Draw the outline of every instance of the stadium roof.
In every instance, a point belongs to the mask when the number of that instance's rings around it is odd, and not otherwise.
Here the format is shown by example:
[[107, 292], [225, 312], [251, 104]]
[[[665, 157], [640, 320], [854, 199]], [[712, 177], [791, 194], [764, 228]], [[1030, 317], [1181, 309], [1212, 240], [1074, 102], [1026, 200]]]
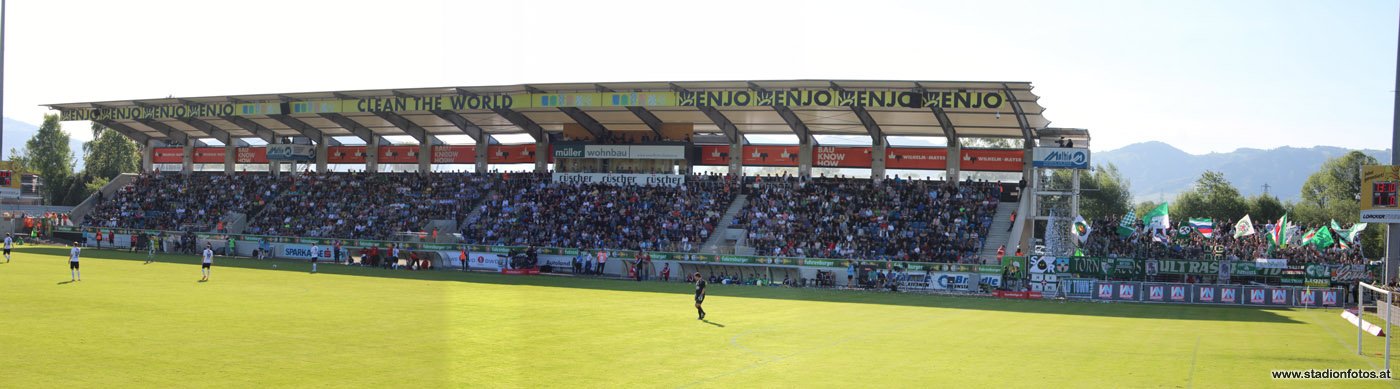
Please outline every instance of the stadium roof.
[[580, 126], [595, 136], [604, 131], [660, 131], [663, 124], [693, 125], [694, 134], [719, 133], [732, 142], [742, 143], [744, 134], [793, 134], [800, 138], [821, 135], [917, 136], [1031, 138], [1049, 125], [1030, 82], [897, 81], [853, 80], [777, 80], [765, 81], [610, 82], [419, 88], [167, 98], [44, 104], [61, 112], [62, 120], [94, 120], [139, 141], [162, 140], [181, 144], [197, 138], [214, 138], [226, 143], [238, 138], [261, 138], [269, 142], [275, 137], [356, 136], [368, 142], [372, 136], [408, 135], [419, 141], [434, 141], [428, 135], [469, 135], [480, 144], [484, 136], [496, 134], [528, 134], [537, 139], [562, 132], [565, 126]]

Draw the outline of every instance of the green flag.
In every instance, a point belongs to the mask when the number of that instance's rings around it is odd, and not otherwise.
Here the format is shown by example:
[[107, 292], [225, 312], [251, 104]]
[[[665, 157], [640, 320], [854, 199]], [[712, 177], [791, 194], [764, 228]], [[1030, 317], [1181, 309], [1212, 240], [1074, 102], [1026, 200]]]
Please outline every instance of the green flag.
[[1345, 235], [1345, 239], [1349, 242], [1354, 243], [1357, 241], [1357, 237], [1368, 225], [1368, 223], [1355, 223], [1350, 229], [1346, 231]]
[[1310, 229], [1303, 235], [1301, 243], [1304, 245], [1311, 244], [1315, 238], [1318, 231], [1314, 229]]
[[1130, 211], [1123, 216], [1117, 229], [1118, 234], [1121, 237], [1129, 237], [1135, 230], [1135, 224], [1137, 220], [1136, 214]]
[[1171, 228], [1168, 212], [1168, 203], [1164, 203], [1143, 215], [1143, 219], [1149, 229], [1167, 229]]
[[1331, 247], [1335, 242], [1332, 236], [1331, 230], [1328, 227], [1324, 226], [1319, 228], [1312, 240], [1315, 245], [1319, 250]]

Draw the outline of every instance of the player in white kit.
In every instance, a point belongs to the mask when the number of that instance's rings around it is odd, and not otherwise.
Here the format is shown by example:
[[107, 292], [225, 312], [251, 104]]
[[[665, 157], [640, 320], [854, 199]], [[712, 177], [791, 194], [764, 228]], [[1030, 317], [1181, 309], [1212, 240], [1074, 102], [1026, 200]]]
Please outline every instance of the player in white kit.
[[212, 260], [214, 254], [211, 245], [208, 243], [206, 243], [206, 247], [203, 252], [202, 265], [201, 271], [203, 276], [201, 281], [208, 281], [211, 272]]

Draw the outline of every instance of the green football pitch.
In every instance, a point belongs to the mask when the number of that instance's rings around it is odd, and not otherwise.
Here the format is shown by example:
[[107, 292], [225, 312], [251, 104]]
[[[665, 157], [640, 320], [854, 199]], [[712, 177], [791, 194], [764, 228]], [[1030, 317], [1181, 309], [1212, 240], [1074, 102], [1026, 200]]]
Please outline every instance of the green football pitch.
[[85, 249], [80, 282], [69, 282], [65, 248], [28, 246], [16, 250], [12, 263], [0, 264], [0, 387], [523, 387], [1125, 387], [1396, 386], [1397, 381], [1273, 381], [1271, 369], [1381, 369], [1382, 340], [1367, 335], [1367, 356], [1355, 355], [1356, 329], [1339, 317], [1339, 311], [1005, 300], [868, 292], [714, 285], [706, 302], [707, 321], [697, 321], [688, 284], [540, 276], [533, 277], [439, 271], [394, 271], [322, 264], [316, 275], [302, 262], [218, 258], [210, 282], [201, 282], [196, 256], [160, 256], [155, 264], [142, 264], [146, 255]]

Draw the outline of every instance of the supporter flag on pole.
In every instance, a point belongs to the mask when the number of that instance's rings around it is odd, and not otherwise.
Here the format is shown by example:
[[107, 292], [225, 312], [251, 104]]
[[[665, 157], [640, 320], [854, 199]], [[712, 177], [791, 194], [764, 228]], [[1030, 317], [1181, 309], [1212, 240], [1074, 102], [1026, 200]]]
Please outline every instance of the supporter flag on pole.
[[1168, 212], [1168, 203], [1163, 203], [1152, 210], [1144, 214], [1143, 218], [1149, 229], [1170, 229], [1170, 222]]
[[1213, 234], [1213, 220], [1208, 218], [1190, 218], [1188, 223], [1206, 238], [1212, 238]]
[[1237, 238], [1255, 234], [1255, 230], [1248, 214], [1246, 215], [1236, 223], [1234, 229], [1234, 237]]
[[1135, 224], [1137, 221], [1137, 217], [1135, 213], [1130, 211], [1123, 216], [1117, 229], [1117, 232], [1120, 237], [1129, 237], [1135, 230]]
[[1330, 224], [1331, 230], [1337, 234], [1341, 239], [1338, 239], [1336, 243], [1343, 249], [1349, 249], [1350, 245], [1348, 241], [1348, 235], [1349, 231], [1340, 227], [1340, 225], [1333, 219]]
[[1081, 215], [1077, 215], [1072, 226], [1072, 232], [1078, 239], [1080, 243], [1084, 243], [1087, 239], [1088, 236], [1091, 231], [1091, 227]]
[[1284, 214], [1279, 220], [1272, 231], [1269, 234], [1269, 240], [1271, 244], [1271, 247], [1286, 247], [1286, 243], [1287, 219], [1287, 214]]
[[1312, 243], [1317, 234], [1317, 230], [1311, 229], [1302, 236], [1302, 244], [1307, 245]]
[[1332, 236], [1332, 233], [1327, 226], [1324, 226], [1319, 228], [1313, 238], [1313, 242], [1319, 250], [1327, 248], [1333, 245], [1335, 242]]
[[1356, 243], [1360, 232], [1362, 232], [1368, 225], [1368, 223], [1356, 223], [1348, 230], [1345, 235], [1345, 239], [1350, 243]]

